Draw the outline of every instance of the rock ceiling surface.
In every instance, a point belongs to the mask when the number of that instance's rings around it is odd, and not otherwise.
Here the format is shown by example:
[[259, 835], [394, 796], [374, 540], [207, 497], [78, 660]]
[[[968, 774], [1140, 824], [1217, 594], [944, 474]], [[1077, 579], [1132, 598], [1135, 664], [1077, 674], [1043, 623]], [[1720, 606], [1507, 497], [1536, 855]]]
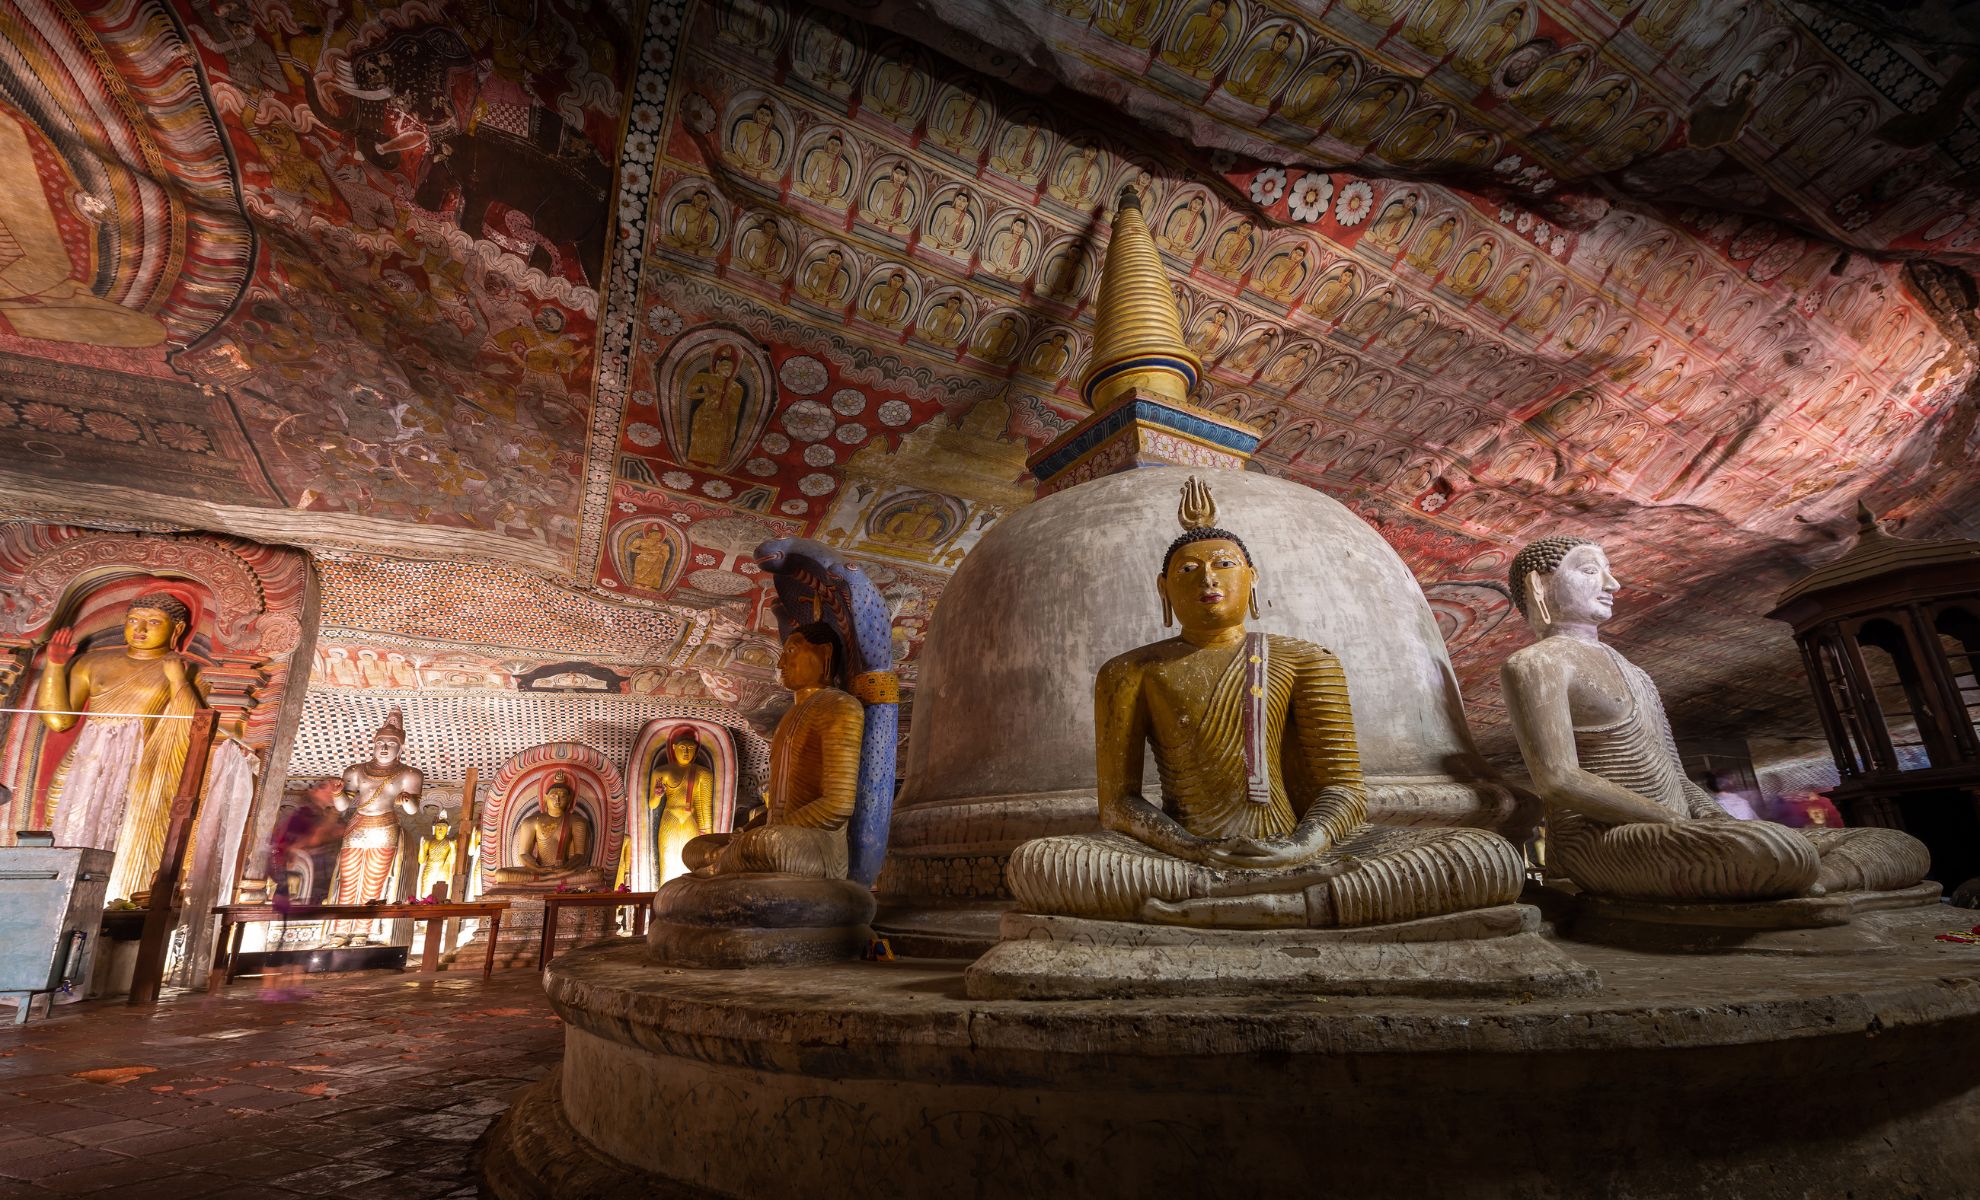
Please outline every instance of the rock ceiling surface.
[[[1619, 638], [1664, 684], [1684, 725], [1759, 733], [1811, 729], [1785, 632], [1759, 618], [1783, 583], [1831, 553], [1859, 494], [1921, 531], [1972, 526], [1974, 263], [1980, 256], [1980, 129], [1971, 110], [1980, 52], [1958, 5], [1892, 17], [1870, 4], [1467, 0], [982, 0], [947, 5], [413, 0], [353, 7], [302, 0], [0, 0], [0, 154], [16, 186], [0, 199], [0, 489], [10, 516], [161, 528], [214, 528], [318, 549], [343, 664], [418, 653], [494, 685], [566, 651], [626, 668], [649, 652], [675, 683], [749, 706], [770, 691], [763, 592], [748, 553], [765, 536], [819, 536], [868, 561], [893, 605], [907, 670], [945, 579], [984, 531], [1031, 495], [1023, 458], [1073, 422], [1112, 195], [1140, 185], [1207, 379], [1200, 400], [1265, 432], [1256, 466], [1337, 495], [1382, 530], [1424, 580], [1481, 730], [1496, 728], [1495, 666], [1520, 639], [1500, 579], [1521, 540], [1557, 528], [1604, 536], [1625, 575]], [[378, 555], [479, 565], [439, 573], [381, 564]], [[570, 648], [544, 643], [542, 613], [583, 633]]]

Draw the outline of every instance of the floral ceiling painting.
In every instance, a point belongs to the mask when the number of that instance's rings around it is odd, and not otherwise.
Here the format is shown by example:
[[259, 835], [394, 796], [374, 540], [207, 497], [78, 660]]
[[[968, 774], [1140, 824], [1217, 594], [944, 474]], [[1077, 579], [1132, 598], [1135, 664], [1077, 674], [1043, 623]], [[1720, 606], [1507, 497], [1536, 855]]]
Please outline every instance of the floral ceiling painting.
[[[1522, 540], [1556, 529], [1603, 536], [1624, 575], [1620, 641], [1663, 682], [1681, 727], [1757, 735], [1810, 730], [1790, 641], [1760, 617], [1782, 584], [1834, 551], [1860, 496], [1915, 531], [1974, 530], [1974, 263], [1980, 256], [1980, 135], [1960, 31], [1838, 0], [1793, 5], [1695, 0], [976, 0], [958, 4], [445, 0], [346, 8], [265, 0], [134, 0], [70, 7], [1, 0], [0, 148], [27, 186], [0, 200], [0, 488], [16, 515], [220, 530], [307, 546], [348, 564], [370, 555], [482, 564], [659, 621], [645, 675], [620, 646], [590, 647], [599, 670], [751, 707], [773, 694], [766, 591], [749, 551], [767, 537], [817, 536], [864, 560], [892, 605], [906, 676], [945, 581], [982, 533], [1033, 495], [1023, 461], [1075, 421], [1114, 196], [1138, 188], [1205, 376], [1196, 401], [1262, 432], [1253, 467], [1326, 490], [1378, 527], [1419, 573], [1486, 744], [1504, 746], [1495, 667], [1520, 639], [1501, 578]], [[519, 647], [495, 606], [464, 606], [448, 635], [409, 633], [392, 606], [340, 629], [320, 668], [341, 687], [374, 675], [510, 688], [557, 656], [548, 642]], [[421, 661], [391, 659], [410, 635]]]

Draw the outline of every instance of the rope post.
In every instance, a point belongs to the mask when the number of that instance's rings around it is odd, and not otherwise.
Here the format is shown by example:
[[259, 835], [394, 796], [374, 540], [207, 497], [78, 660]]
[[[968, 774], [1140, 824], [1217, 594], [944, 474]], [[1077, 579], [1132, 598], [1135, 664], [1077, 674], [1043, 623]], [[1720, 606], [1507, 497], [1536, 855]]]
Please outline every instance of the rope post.
[[193, 712], [186, 758], [172, 803], [160, 862], [152, 880], [128, 1004], [151, 1005], [158, 1000], [162, 986], [167, 946], [173, 926], [174, 908], [184, 862], [201, 799], [217, 717], [215, 710], [202, 707]]

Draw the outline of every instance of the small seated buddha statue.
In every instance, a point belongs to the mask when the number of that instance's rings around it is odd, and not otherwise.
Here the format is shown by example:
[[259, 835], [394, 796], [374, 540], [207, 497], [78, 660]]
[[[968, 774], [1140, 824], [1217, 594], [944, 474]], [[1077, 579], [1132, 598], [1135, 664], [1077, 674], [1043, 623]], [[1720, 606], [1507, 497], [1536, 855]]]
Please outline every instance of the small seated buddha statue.
[[1502, 667], [1503, 693], [1524, 761], [1547, 812], [1549, 866], [1592, 895], [1669, 904], [1752, 902], [1861, 891], [1889, 891], [1917, 884], [1930, 866], [1926, 846], [1901, 831], [1881, 828], [1795, 829], [1767, 821], [1735, 819], [1686, 775], [1657, 688], [1646, 673], [1598, 637], [1598, 626], [1611, 617], [1618, 584], [1602, 546], [1584, 538], [1556, 534], [1531, 543], [1513, 559], [1509, 581], [1516, 604], [1539, 641], [1514, 653]]
[[537, 888], [602, 889], [609, 883], [610, 870], [592, 864], [593, 825], [574, 804], [574, 791], [568, 775], [561, 771], [552, 776], [543, 794], [542, 808], [520, 824], [512, 850], [517, 861], [494, 872], [496, 884]]
[[780, 679], [795, 697], [773, 735], [767, 804], [749, 826], [733, 833], [710, 833], [689, 841], [681, 856], [690, 873], [667, 882], [656, 892], [648, 937], [651, 957], [673, 966], [734, 967], [806, 964], [856, 957], [872, 940], [873, 895], [868, 887], [848, 878], [848, 827], [856, 807], [865, 713], [861, 701], [833, 684], [844, 675], [839, 638], [827, 624], [812, 624], [795, 629], [785, 642], [779, 662]]
[[772, 740], [770, 782], [760, 824], [732, 833], [712, 833], [693, 839], [682, 854], [689, 869], [708, 873], [771, 872], [829, 879], [847, 878], [847, 826], [855, 807], [865, 713], [860, 700], [830, 683], [841, 674], [839, 639], [826, 625], [809, 625], [795, 630], [784, 644], [778, 666], [781, 683], [793, 692], [793, 703], [780, 720]]
[[[1256, 570], [1241, 538], [1214, 525], [1215, 506], [1207, 486], [1192, 478], [1185, 486], [1179, 514], [1184, 531], [1168, 548], [1156, 580], [1166, 623], [1180, 622], [1181, 635], [1127, 651], [1101, 666], [1094, 689], [1100, 831], [1047, 837], [1023, 843], [1012, 853], [1006, 877], [1019, 909], [1027, 913], [1232, 930], [1371, 926], [1511, 904], [1523, 889], [1523, 863], [1511, 843], [1485, 830], [1370, 827], [1345, 674], [1336, 655], [1307, 641], [1246, 631], [1246, 614], [1256, 615]], [[1160, 796], [1144, 794], [1143, 755], [1153, 746]]]

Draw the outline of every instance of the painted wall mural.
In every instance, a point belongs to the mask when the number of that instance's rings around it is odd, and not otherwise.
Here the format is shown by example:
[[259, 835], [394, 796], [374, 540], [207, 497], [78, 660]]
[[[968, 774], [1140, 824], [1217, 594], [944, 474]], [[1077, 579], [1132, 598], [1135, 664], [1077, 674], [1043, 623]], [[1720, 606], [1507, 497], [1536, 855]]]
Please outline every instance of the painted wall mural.
[[1494, 664], [1520, 636], [1494, 580], [1522, 537], [1553, 527], [1605, 534], [1632, 575], [1622, 604], [1625, 648], [1660, 676], [1678, 717], [1756, 723], [1794, 718], [1793, 652], [1758, 617], [1774, 585], [1826, 555], [1861, 492], [1916, 529], [1950, 528], [1972, 509], [1974, 325], [1961, 278], [1930, 271], [1974, 266], [1980, 131], [1930, 25], [1858, 29], [1829, 6], [1705, 0], [1176, 0], [816, 7], [790, 0], [508, 5], [425, 0], [307, 11], [271, 1], [118, 0], [77, 10], [1, 0], [0, 153], [34, 183], [0, 203], [0, 486], [15, 511], [165, 527], [236, 528], [323, 554], [324, 624], [310, 694], [328, 712], [369, 688], [480, 705], [586, 665], [624, 679], [623, 695], [757, 709], [775, 694], [765, 593], [748, 552], [768, 537], [815, 536], [863, 560], [892, 606], [904, 679], [945, 579], [989, 527], [1032, 495], [1022, 462], [1076, 419], [1111, 203], [1124, 183], [1139, 188], [1205, 376], [1198, 402], [1261, 430], [1260, 468], [1337, 494], [1385, 532], [1421, 575], [1491, 742]]

